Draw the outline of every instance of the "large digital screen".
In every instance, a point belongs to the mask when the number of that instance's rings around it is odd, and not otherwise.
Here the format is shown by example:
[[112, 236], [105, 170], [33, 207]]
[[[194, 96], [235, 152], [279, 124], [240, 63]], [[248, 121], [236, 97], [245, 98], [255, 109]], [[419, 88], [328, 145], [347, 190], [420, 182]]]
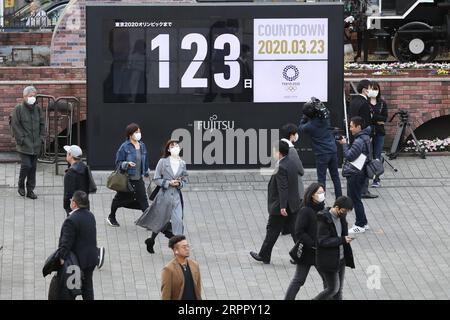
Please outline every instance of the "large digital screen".
[[[87, 5], [88, 142], [88, 160], [93, 168], [105, 169], [113, 166], [115, 151], [123, 139], [124, 128], [130, 121], [141, 125], [144, 140], [149, 148], [152, 165], [156, 164], [162, 146], [167, 139], [178, 136], [183, 143], [183, 156], [187, 163], [199, 168], [211, 167], [245, 168], [267, 166], [270, 156], [270, 146], [280, 127], [287, 122], [299, 123], [301, 116], [301, 105], [313, 96], [325, 102], [332, 112], [332, 125], [342, 127], [343, 113], [343, 40], [341, 31], [343, 26], [343, 7], [339, 4], [189, 4], [185, 5]], [[312, 165], [314, 161], [308, 137], [303, 136], [297, 146], [306, 165]]]

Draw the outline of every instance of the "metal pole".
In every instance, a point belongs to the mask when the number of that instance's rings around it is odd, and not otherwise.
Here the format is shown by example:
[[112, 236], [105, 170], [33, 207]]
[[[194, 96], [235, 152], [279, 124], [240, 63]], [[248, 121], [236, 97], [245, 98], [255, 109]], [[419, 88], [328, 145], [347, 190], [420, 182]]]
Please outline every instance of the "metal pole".
[[345, 82], [344, 82], [343, 99], [344, 113], [344, 117], [346, 133], [347, 141], [351, 141], [349, 139], [349, 133], [347, 117], [347, 108], [346, 104], [345, 87]]

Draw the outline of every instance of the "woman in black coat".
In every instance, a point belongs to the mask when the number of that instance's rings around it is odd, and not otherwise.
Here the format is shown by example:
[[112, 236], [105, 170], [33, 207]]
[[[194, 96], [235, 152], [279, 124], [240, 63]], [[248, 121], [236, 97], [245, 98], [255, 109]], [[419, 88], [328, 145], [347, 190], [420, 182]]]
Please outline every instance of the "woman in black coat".
[[[372, 108], [372, 122], [373, 136], [372, 140], [373, 148], [373, 159], [381, 159], [381, 154], [383, 150], [384, 143], [385, 137], [385, 130], [384, 126], [387, 120], [388, 114], [387, 105], [385, 101], [381, 98], [381, 94], [380, 87], [378, 83], [372, 80], [372, 88], [369, 93], [370, 104]], [[379, 176], [372, 182], [372, 187], [376, 188], [381, 186]]]
[[355, 268], [350, 242], [354, 239], [348, 236], [348, 225], [346, 219], [347, 212], [353, 210], [353, 202], [349, 197], [341, 196], [335, 202], [332, 208], [328, 208], [317, 214], [317, 239], [316, 262], [316, 267], [319, 272], [326, 283], [324, 290], [315, 297], [314, 300], [342, 300], [342, 294], [345, 272], [345, 267]]
[[300, 288], [305, 282], [312, 265], [315, 265], [315, 254], [317, 227], [317, 220], [316, 216], [319, 211], [324, 209], [325, 199], [325, 195], [324, 186], [319, 183], [312, 183], [305, 191], [302, 207], [299, 212], [296, 220], [295, 229], [295, 239], [300, 240], [303, 245], [303, 252], [297, 264], [295, 274], [286, 292], [285, 300], [294, 300]]

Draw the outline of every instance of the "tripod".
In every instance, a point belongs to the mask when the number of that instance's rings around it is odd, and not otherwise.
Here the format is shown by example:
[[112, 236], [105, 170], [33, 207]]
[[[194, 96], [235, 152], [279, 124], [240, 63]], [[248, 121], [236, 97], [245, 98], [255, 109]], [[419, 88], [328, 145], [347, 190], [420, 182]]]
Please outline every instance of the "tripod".
[[381, 156], [382, 159], [381, 159], [383, 163], [387, 163], [391, 168], [394, 172], [398, 172], [398, 169], [393, 166], [387, 159], [384, 155], [383, 153]]
[[407, 111], [403, 110], [399, 110], [401, 111], [395, 113], [389, 121], [392, 122], [395, 116], [400, 115], [400, 121], [398, 125], [396, 134], [393, 141], [391, 148], [389, 155], [388, 153], [389, 160], [395, 159], [398, 155], [404, 148], [404, 137], [407, 129], [408, 129], [415, 142], [416, 147], [419, 148], [420, 159], [425, 159], [425, 152], [421, 146], [420, 148], [419, 142], [414, 133], [408, 120], [409, 116]]

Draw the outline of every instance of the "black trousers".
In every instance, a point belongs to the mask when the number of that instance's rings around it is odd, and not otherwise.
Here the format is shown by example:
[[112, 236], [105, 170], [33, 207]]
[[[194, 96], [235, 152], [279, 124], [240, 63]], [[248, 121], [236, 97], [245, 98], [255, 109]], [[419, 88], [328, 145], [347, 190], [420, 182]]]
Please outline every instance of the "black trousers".
[[[286, 222], [289, 225], [293, 225], [296, 217], [296, 213], [292, 213], [288, 212], [288, 216], [287, 217], [280, 215], [269, 215], [269, 217], [266, 229], [266, 236], [264, 240], [261, 248], [259, 252], [259, 256], [265, 261], [269, 261], [270, 263], [272, 250]], [[295, 243], [294, 235], [292, 232], [291, 235]]]
[[94, 296], [93, 279], [92, 281], [93, 273], [95, 267], [91, 267], [93, 268], [88, 268], [83, 270], [82, 286], [81, 290], [82, 292], [82, 296], [83, 300], [94, 300]]
[[33, 191], [36, 185], [36, 173], [37, 161], [38, 155], [30, 155], [19, 153], [21, 160], [21, 164], [19, 176], [18, 187], [21, 189], [25, 189], [25, 178], [26, 180], [26, 187], [28, 192]]
[[123, 207], [131, 209], [141, 210], [144, 212], [149, 206], [146, 192], [145, 188], [145, 184], [142, 178], [139, 180], [130, 180], [130, 183], [134, 190], [133, 192], [117, 192], [112, 202], [110, 215], [115, 217], [116, 212], [118, 208]]
[[326, 286], [323, 291], [316, 296], [313, 300], [342, 300], [342, 293], [344, 281], [346, 264], [344, 259], [340, 259], [339, 270], [336, 272], [331, 272], [323, 271], [319, 269], [319, 272], [326, 283]]

